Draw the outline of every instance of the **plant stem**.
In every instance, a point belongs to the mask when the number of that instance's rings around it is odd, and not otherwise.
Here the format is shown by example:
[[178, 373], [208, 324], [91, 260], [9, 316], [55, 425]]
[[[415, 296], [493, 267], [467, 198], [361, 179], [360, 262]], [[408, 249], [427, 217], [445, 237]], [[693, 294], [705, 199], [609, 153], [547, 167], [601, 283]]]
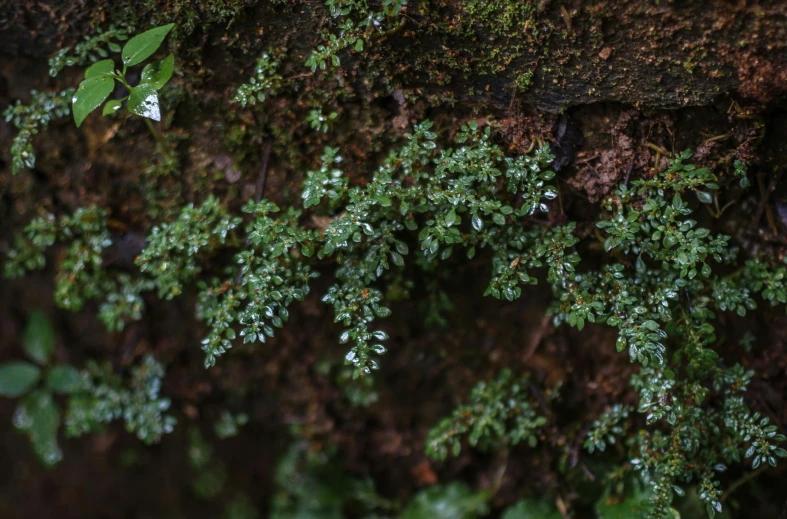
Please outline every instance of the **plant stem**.
[[768, 468], [767, 464], [761, 466], [757, 469], [753, 471], [748, 472], [743, 476], [731, 484], [723, 494], [720, 500], [723, 502], [739, 487], [752, 479], [753, 479], [763, 472]]
[[155, 128], [150, 119], [143, 117], [144, 120], [148, 128], [156, 140], [159, 146], [162, 153], [166, 153], [166, 149], [165, 144], [159, 132]]

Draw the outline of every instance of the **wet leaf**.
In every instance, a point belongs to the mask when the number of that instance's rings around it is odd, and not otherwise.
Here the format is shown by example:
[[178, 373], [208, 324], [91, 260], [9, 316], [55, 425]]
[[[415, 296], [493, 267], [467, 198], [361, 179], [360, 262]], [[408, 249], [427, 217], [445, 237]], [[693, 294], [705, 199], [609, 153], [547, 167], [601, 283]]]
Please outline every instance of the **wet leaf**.
[[698, 190], [696, 193], [698, 200], [702, 203], [708, 204], [712, 203], [713, 199], [712, 195], [710, 193]]
[[105, 115], [110, 115], [115, 113], [121, 108], [123, 100], [109, 100], [104, 106], [102, 111], [102, 115], [107, 116]]
[[152, 86], [146, 83], [141, 83], [139, 86], [132, 87], [128, 102], [128, 107], [129, 111], [135, 114], [157, 121], [161, 120], [158, 98], [156, 91]]

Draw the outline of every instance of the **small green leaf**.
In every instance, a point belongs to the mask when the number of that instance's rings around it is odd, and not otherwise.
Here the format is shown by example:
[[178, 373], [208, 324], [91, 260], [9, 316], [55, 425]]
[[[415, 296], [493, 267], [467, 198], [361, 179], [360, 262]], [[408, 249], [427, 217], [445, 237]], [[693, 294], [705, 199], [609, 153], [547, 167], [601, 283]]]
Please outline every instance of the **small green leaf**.
[[84, 76], [85, 79], [89, 79], [88, 78], [110, 74], [114, 71], [114, 61], [111, 59], [106, 59], [97, 62], [92, 65], [86, 69]]
[[61, 364], [52, 367], [47, 376], [47, 386], [57, 393], [70, 394], [77, 390], [81, 385], [81, 378], [78, 370], [74, 367], [69, 365]]
[[24, 331], [23, 346], [28, 357], [39, 364], [43, 365], [48, 363], [55, 346], [55, 341], [54, 332], [50, 322], [42, 312], [35, 311], [31, 313]]
[[172, 76], [174, 67], [174, 56], [170, 53], [168, 56], [161, 60], [156, 62], [147, 64], [142, 70], [141, 79], [141, 83], [145, 83], [149, 84], [156, 90], [160, 89]]
[[161, 119], [157, 93], [151, 85], [146, 83], [142, 83], [135, 87], [132, 86], [127, 106], [130, 112], [157, 121]]
[[100, 75], [88, 78], [81, 82], [72, 99], [72, 109], [75, 122], [78, 128], [87, 116], [107, 99], [114, 89], [114, 79], [106, 75]]
[[109, 100], [104, 106], [102, 111], [102, 115], [105, 116], [113, 114], [117, 112], [121, 108], [123, 100]]
[[374, 200], [378, 202], [381, 206], [386, 207], [388, 207], [392, 205], [392, 200], [388, 197], [383, 195], [379, 195], [374, 197]]
[[481, 231], [483, 227], [483, 222], [481, 218], [477, 215], [473, 215], [471, 218], [471, 224], [474, 230], [479, 231]]
[[128, 41], [123, 48], [122, 53], [122, 58], [124, 66], [133, 66], [143, 61], [152, 55], [156, 51], [175, 24], [174, 23], [152, 29], [135, 36]]
[[40, 378], [40, 368], [32, 364], [25, 362], [10, 362], [0, 366], [0, 395], [11, 398], [15, 398], [23, 395], [29, 392], [38, 382]]
[[712, 203], [713, 199], [712, 195], [710, 193], [698, 190], [696, 193], [698, 200], [702, 203], [708, 204]]

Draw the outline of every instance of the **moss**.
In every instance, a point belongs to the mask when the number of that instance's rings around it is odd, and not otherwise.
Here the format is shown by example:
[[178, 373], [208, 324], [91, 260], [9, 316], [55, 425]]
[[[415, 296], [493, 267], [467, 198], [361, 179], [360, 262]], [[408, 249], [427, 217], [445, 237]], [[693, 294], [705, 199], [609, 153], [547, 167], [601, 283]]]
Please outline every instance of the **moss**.
[[432, 66], [443, 64], [467, 77], [474, 75], [493, 75], [504, 71], [512, 64], [543, 43], [544, 36], [551, 30], [551, 22], [541, 19], [543, 10], [538, 2], [524, 1], [469, 0], [462, 2], [439, 2], [433, 11], [426, 12], [424, 18], [429, 22], [428, 30], [445, 41], [450, 40], [456, 44], [452, 47], [443, 46], [426, 56], [421, 62]]

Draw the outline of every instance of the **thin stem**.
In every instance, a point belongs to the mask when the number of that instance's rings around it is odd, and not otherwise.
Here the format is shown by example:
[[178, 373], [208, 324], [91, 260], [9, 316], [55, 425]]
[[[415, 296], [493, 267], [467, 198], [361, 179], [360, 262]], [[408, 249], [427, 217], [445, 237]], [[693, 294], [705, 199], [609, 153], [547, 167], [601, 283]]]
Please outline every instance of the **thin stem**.
[[165, 144], [159, 132], [155, 128], [150, 119], [144, 116], [143, 118], [148, 128], [156, 140], [162, 152], [166, 154], [166, 149]]
[[[273, 139], [267, 139], [264, 147], [262, 164], [256, 185], [255, 202], [259, 203], [264, 195], [265, 186], [269, 164], [273, 143]], [[243, 270], [242, 268], [238, 271], [235, 282], [235, 285], [240, 285], [243, 278]], [[244, 248], [248, 250], [250, 238], [250, 233], [247, 233]]]
[[720, 500], [723, 502], [738, 488], [752, 479], [758, 476], [768, 468], [767, 464], [761, 466], [757, 469], [753, 471], [748, 472], [743, 476], [731, 484], [723, 494]]
[[[162, 138], [160, 133], [156, 129], [149, 118], [142, 116], [149, 130], [155, 139], [159, 147], [161, 152], [166, 155], [167, 153], [166, 145]], [[119, 81], [131, 92], [132, 88], [129, 83], [125, 79], [126, 67], [124, 64], [122, 75], [119, 76], [115, 74], [112, 74], [113, 77]]]

